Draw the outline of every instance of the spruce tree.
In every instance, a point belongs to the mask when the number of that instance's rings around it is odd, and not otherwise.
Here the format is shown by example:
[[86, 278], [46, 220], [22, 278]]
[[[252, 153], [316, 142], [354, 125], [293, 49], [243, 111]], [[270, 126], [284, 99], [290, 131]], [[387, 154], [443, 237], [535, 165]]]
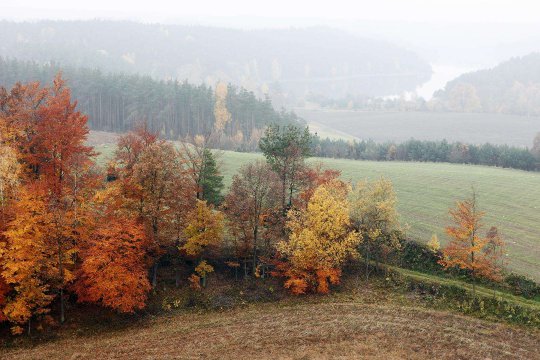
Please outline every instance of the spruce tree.
[[209, 203], [216, 205], [220, 204], [223, 198], [221, 192], [224, 186], [223, 181], [223, 176], [219, 175], [219, 170], [214, 156], [209, 149], [204, 149], [203, 156], [203, 165], [201, 171], [200, 182], [200, 186], [202, 190], [202, 199], [207, 201]]

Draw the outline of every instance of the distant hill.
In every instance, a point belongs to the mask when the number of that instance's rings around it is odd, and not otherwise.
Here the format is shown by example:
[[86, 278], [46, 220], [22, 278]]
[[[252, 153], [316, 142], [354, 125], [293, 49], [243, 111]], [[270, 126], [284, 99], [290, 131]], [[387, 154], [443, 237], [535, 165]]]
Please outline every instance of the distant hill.
[[268, 92], [284, 101], [292, 101], [311, 93], [334, 97], [340, 97], [350, 94], [362, 94], [372, 96], [390, 95], [413, 89], [431, 77], [431, 67], [413, 53], [383, 41], [361, 38], [343, 31], [326, 28], [256, 30], [246, 31], [211, 27], [147, 24], [116, 21], [61, 21], [17, 22], [0, 21], [0, 56], [36, 61], [41, 63], [53, 61], [68, 65], [101, 69], [108, 71], [138, 73], [161, 79], [186, 79], [193, 83], [204, 83], [212, 85], [218, 80], [231, 82], [259, 94]]
[[[181, 139], [198, 135], [207, 135], [211, 133], [216, 121], [214, 114], [215, 98], [214, 89], [206, 85], [196, 85], [186, 82], [155, 80], [148, 76], [132, 75], [120, 73], [107, 73], [97, 70], [52, 64], [43, 65], [30, 61], [8, 60], [0, 58], [0, 87], [9, 88], [18, 81], [23, 83], [39, 81], [44, 85], [49, 85], [60, 70], [78, 103], [78, 109], [89, 116], [89, 126], [95, 130], [122, 132], [128, 131], [141, 122], [146, 122], [151, 129], [170, 139]], [[250, 150], [258, 148], [258, 141], [266, 125], [272, 123], [282, 124], [297, 123], [301, 121], [294, 113], [275, 111], [269, 99], [260, 100], [253, 93], [244, 89], [229, 85], [226, 92], [226, 105], [231, 116], [225, 125], [217, 146], [227, 149]]]
[[491, 69], [482, 70], [465, 74], [447, 83], [444, 89], [435, 94], [435, 99], [440, 102], [439, 106], [451, 111], [508, 113], [524, 115], [540, 115], [540, 53], [533, 53], [526, 56], [513, 58]]

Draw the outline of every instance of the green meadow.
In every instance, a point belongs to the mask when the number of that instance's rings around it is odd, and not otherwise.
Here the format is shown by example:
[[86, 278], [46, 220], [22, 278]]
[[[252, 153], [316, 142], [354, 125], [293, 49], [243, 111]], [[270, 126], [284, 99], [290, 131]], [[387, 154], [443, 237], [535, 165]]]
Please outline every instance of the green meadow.
[[[472, 186], [476, 189], [481, 207], [486, 213], [484, 220], [486, 232], [490, 226], [497, 226], [507, 242], [508, 265], [513, 270], [540, 281], [540, 265], [537, 261], [540, 257], [540, 173], [480, 166], [438, 163], [394, 162], [379, 162], [314, 158], [310, 162], [322, 162], [326, 167], [341, 170], [343, 179], [353, 183], [363, 179], [376, 179], [383, 176], [392, 180], [398, 196], [398, 206], [402, 222], [408, 226], [407, 234], [413, 239], [424, 242], [429, 240], [433, 233], [437, 234], [443, 243], [447, 240], [443, 228], [449, 224], [448, 209], [454, 205], [455, 201], [470, 195]], [[230, 184], [232, 177], [242, 165], [254, 160], [263, 158], [261, 154], [229, 152], [225, 151], [219, 156], [226, 185]], [[112, 153], [113, 145], [103, 145], [98, 148], [103, 159]]]

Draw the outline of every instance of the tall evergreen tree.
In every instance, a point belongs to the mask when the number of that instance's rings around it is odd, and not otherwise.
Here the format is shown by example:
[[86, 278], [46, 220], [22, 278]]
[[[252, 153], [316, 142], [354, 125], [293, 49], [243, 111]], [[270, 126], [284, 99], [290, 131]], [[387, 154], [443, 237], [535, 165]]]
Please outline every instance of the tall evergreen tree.
[[223, 198], [221, 192], [224, 186], [223, 181], [223, 176], [220, 175], [217, 163], [215, 157], [209, 149], [205, 148], [203, 152], [203, 164], [201, 174], [200, 186], [202, 190], [202, 199], [207, 201], [209, 204], [219, 205]]

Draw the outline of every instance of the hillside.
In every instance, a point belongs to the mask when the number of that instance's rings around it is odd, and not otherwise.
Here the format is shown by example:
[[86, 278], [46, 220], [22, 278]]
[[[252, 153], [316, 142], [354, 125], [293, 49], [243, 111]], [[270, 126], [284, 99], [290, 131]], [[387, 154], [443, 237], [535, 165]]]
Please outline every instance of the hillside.
[[[343, 159], [311, 158], [310, 163], [320, 162], [329, 168], [341, 170], [343, 179], [355, 182], [365, 179], [376, 179], [382, 176], [392, 179], [398, 198], [398, 207], [402, 222], [410, 227], [407, 232], [410, 237], [421, 242], [427, 242], [435, 232], [443, 243], [447, 240], [443, 228], [449, 224], [448, 209], [454, 206], [456, 201], [469, 196], [473, 184], [479, 196], [480, 206], [487, 214], [484, 221], [487, 226], [497, 226], [506, 240], [508, 251], [508, 262], [511, 269], [540, 281], [540, 268], [538, 261], [540, 254], [539, 237], [540, 213], [537, 208], [540, 201], [540, 173], [481, 166], [438, 163], [358, 161]], [[224, 151], [220, 158], [226, 187], [230, 184], [232, 177], [242, 165], [262, 157], [261, 154]], [[102, 134], [94, 134], [91, 141], [101, 153], [100, 162], [111, 156], [114, 149], [114, 144], [104, 144], [106, 137]]]
[[[208, 135], [212, 132], [216, 121], [214, 112], [216, 100], [215, 89], [205, 85], [196, 85], [186, 82], [170, 81], [158, 81], [148, 76], [120, 73], [107, 73], [97, 70], [52, 64], [41, 65], [33, 61], [6, 60], [0, 57], [0, 85], [8, 89], [18, 82], [25, 83], [39, 81], [42, 86], [51, 84], [56, 75], [61, 72], [81, 112], [88, 115], [90, 128], [97, 130], [124, 132], [144, 121], [152, 130], [169, 139], [179, 139], [200, 134]], [[265, 125], [272, 123], [284, 124], [300, 122], [294, 113], [276, 111], [268, 99], [261, 100], [247, 90], [229, 85], [223, 95], [230, 118], [225, 124], [219, 146], [223, 148], [234, 149], [256, 148], [258, 139]]]
[[540, 53], [532, 53], [526, 56], [513, 58], [500, 64], [494, 68], [477, 71], [465, 74], [447, 83], [444, 89], [435, 94], [435, 98], [441, 102], [440, 106], [452, 111], [502, 112], [523, 115], [540, 115]]
[[352, 295], [300, 302], [281, 302], [274, 304], [261, 304], [226, 311], [182, 312], [169, 316], [161, 316], [116, 332], [91, 335], [78, 335], [68, 329], [59, 339], [32, 347], [5, 351], [4, 356], [15, 359], [92, 359], [96, 358], [119, 359], [151, 358], [200, 359], [234, 359], [243, 358], [274, 359], [278, 358], [297, 359], [315, 358], [320, 359], [351, 358], [390, 359], [418, 359], [435, 358], [439, 359], [474, 358], [505, 359], [514, 358], [533, 359], [540, 351], [539, 332], [469, 318], [442, 311], [436, 311], [388, 302], [382, 296], [366, 289], [362, 295]]
[[198, 26], [163, 25], [115, 21], [76, 21], [64, 22], [46, 21], [21, 23], [0, 21], [0, 55], [43, 63], [53, 61], [68, 65], [97, 68], [107, 71], [140, 73], [161, 79], [186, 79], [191, 82], [213, 84], [218, 80], [230, 82], [261, 94], [269, 90], [274, 95], [292, 100], [311, 92], [332, 96], [343, 96], [349, 93], [357, 93], [375, 96], [390, 95], [413, 89], [431, 77], [431, 67], [413, 53], [382, 41], [361, 38], [342, 31], [325, 28], [258, 30], [246, 31]]

